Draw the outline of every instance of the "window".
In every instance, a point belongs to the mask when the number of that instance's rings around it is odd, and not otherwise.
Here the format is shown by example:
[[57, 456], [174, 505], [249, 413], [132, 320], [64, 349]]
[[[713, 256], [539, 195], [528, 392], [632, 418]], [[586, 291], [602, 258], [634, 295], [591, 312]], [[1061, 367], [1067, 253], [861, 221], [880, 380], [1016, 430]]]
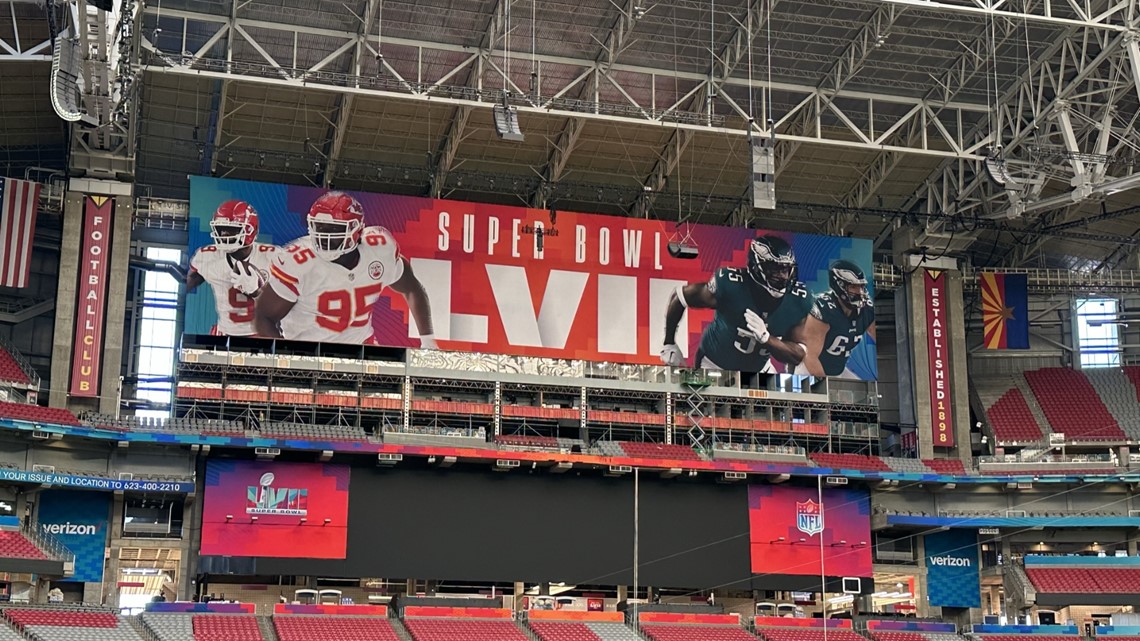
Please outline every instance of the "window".
[[1097, 299], [1078, 299], [1075, 306], [1077, 320], [1078, 344], [1082, 368], [1101, 367], [1120, 367], [1120, 343], [1119, 336], [1118, 301], [1110, 298]]
[[[171, 274], [158, 271], [149, 271], [144, 275], [142, 308], [139, 326], [139, 341], [137, 370], [138, 380], [138, 398], [160, 404], [170, 404], [172, 399], [174, 364], [177, 335], [176, 329], [180, 284]], [[182, 252], [177, 249], [157, 247], [147, 247], [145, 255], [148, 259], [178, 264], [182, 258]], [[168, 412], [156, 412], [167, 416]]]

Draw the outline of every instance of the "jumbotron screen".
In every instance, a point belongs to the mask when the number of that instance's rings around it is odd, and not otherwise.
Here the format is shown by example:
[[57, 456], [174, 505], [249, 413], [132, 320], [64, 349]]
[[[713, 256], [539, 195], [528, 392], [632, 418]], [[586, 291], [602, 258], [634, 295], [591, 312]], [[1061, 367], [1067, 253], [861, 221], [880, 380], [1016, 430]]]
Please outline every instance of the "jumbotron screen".
[[[199, 177], [192, 177], [186, 333], [257, 336], [291, 340], [425, 348], [640, 364], [668, 364], [752, 372], [778, 372], [876, 379], [871, 241], [860, 239], [712, 226], [453, 201]], [[698, 253], [691, 260], [670, 253], [670, 242]]]
[[757, 574], [797, 575], [844, 577], [868, 577], [872, 575], [872, 560], [869, 493], [863, 490], [827, 489], [820, 493], [816, 488], [766, 485], [753, 485], [748, 488], [751, 560], [752, 571]]
[[288, 463], [212, 459], [207, 462], [203, 516], [201, 554], [221, 556], [345, 559], [347, 551], [350, 467], [315, 463]]

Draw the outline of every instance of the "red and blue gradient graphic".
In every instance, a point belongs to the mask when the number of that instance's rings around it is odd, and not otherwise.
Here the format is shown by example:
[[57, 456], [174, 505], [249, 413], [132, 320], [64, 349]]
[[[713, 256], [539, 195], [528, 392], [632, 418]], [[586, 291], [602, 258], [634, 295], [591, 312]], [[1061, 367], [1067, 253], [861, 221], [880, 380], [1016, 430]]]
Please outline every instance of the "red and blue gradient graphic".
[[[798, 261], [798, 277], [813, 295], [828, 291], [828, 266], [837, 259], [850, 259], [872, 275], [871, 241], [860, 239], [700, 225], [679, 226], [674, 222], [558, 211], [553, 218], [549, 210], [350, 191], [363, 206], [366, 224], [386, 227], [428, 293], [435, 337], [441, 349], [539, 357], [659, 365], [668, 296], [682, 283], [705, 282], [722, 266], [746, 267], [748, 243], [757, 236], [770, 233], [791, 243]], [[283, 246], [307, 234], [306, 213], [324, 189], [192, 176], [189, 250], [211, 244], [209, 222], [218, 205], [228, 199], [246, 200], [259, 212], [259, 242]], [[394, 347], [419, 347], [419, 341], [410, 330], [410, 313], [402, 296], [386, 290], [372, 308], [373, 343]], [[199, 287], [187, 297], [186, 334], [208, 335], [218, 319], [208, 287]], [[691, 364], [705, 326], [713, 320], [712, 310], [690, 310], [677, 337]], [[867, 336], [852, 353], [847, 366], [863, 381], [877, 378], [874, 342]], [[684, 237], [700, 251], [697, 260], [672, 258], [666, 250], [669, 242]], [[541, 250], [534, 230], [543, 229]]]
[[296, 463], [213, 460], [207, 462], [203, 516], [201, 555], [221, 556], [344, 559], [347, 552], [349, 467], [314, 463]]
[[[869, 493], [861, 490], [823, 490], [821, 507], [818, 489], [809, 487], [753, 485], [748, 490], [750, 533], [751, 567], [753, 574], [801, 575], [840, 577], [872, 577], [872, 561]], [[821, 569], [821, 539], [823, 568]]]

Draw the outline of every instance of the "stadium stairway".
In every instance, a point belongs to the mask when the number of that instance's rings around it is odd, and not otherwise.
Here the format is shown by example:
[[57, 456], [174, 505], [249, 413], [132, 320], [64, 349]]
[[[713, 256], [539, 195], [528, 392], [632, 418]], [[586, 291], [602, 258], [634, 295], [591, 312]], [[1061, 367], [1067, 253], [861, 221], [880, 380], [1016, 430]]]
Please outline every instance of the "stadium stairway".
[[164, 613], [160, 614], [148, 613], [142, 613], [139, 618], [146, 629], [159, 641], [195, 641], [192, 615], [186, 614]]
[[1011, 376], [1015, 386], [1020, 392], [1025, 404], [1041, 431], [1043, 436], [1047, 436], [1049, 432], [1053, 431], [1053, 426], [1048, 420], [1043, 409], [1037, 400], [1032, 389], [1023, 374], [1019, 373]]
[[620, 623], [591, 622], [531, 621], [530, 627], [534, 634], [536, 641], [644, 641], [632, 628]]
[[402, 620], [397, 618], [391, 618], [390, 623], [399, 641], [415, 641], [411, 634], [407, 629]]

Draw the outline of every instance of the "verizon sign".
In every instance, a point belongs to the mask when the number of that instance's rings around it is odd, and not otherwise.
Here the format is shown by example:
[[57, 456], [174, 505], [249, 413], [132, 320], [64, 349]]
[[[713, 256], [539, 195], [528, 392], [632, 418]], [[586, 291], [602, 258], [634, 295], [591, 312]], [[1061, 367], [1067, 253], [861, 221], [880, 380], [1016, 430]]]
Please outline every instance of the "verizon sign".
[[83, 233], [79, 261], [79, 279], [77, 285], [76, 327], [73, 349], [73, 366], [70, 385], [70, 395], [93, 397], [98, 395], [101, 361], [101, 351], [103, 346], [111, 239], [114, 200], [106, 196], [86, 195], [84, 205]]

